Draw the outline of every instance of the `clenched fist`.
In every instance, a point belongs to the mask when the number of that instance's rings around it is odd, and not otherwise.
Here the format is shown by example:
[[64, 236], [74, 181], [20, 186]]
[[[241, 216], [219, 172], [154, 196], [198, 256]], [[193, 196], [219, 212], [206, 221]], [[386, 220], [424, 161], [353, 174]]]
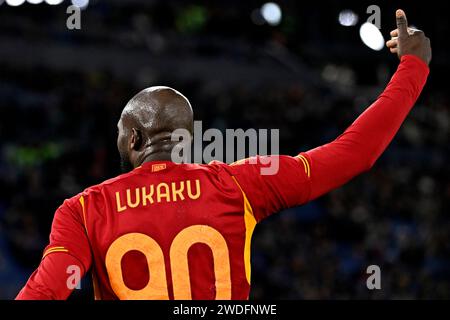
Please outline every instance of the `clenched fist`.
[[392, 53], [396, 53], [400, 59], [404, 55], [414, 55], [418, 57], [428, 65], [431, 62], [432, 52], [430, 44], [430, 39], [426, 37], [423, 31], [411, 28], [408, 28], [408, 24], [406, 16], [403, 10], [396, 10], [396, 19], [397, 29], [390, 32], [391, 39], [385, 43]]

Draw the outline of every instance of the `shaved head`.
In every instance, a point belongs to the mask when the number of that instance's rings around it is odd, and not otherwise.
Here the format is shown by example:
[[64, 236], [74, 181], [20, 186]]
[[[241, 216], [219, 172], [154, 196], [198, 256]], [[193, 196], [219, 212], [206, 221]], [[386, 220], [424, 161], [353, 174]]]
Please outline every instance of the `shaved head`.
[[177, 129], [184, 129], [188, 131], [192, 134], [193, 128], [193, 111], [189, 101], [186, 97], [176, 90], [169, 87], [159, 86], [144, 89], [132, 98], [127, 104], [123, 110], [118, 125], [118, 136], [117, 145], [121, 157], [122, 167], [123, 171], [128, 171], [142, 164], [143, 162], [155, 160], [170, 160], [171, 151], [177, 142], [171, 140], [172, 132]]

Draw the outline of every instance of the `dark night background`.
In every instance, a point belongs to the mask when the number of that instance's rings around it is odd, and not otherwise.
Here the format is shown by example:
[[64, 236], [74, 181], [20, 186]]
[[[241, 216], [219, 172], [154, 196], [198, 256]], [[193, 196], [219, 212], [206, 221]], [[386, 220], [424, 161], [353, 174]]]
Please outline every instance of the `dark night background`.
[[[293, 155], [334, 139], [377, 97], [395, 70], [399, 60], [386, 49], [375, 51], [364, 45], [359, 36], [359, 26], [369, 17], [365, 9], [373, 3], [381, 7], [381, 30], [386, 40], [395, 25], [395, 9], [404, 8], [410, 23], [424, 31], [431, 40], [433, 52], [429, 82], [416, 106], [389, 148], [372, 170], [343, 187], [305, 206], [288, 210], [265, 221], [257, 227], [253, 238], [251, 299], [450, 299], [450, 247], [449, 198], [450, 96], [447, 77], [449, 73], [449, 23], [444, 1], [324, 1], [277, 1], [283, 13], [280, 25], [261, 24], [256, 12], [265, 1], [174, 1], [114, 0], [92, 1], [82, 13], [82, 29], [70, 31], [66, 27], [68, 0], [57, 6], [25, 4], [15, 8], [0, 0], [0, 299], [13, 299], [39, 262], [48, 237], [54, 211], [63, 201], [87, 187], [119, 174], [119, 159], [116, 149], [116, 123], [124, 105], [139, 90], [152, 85], [167, 85], [178, 89], [191, 100], [197, 120], [203, 120], [203, 128], [280, 128], [281, 153]], [[369, 291], [366, 287], [366, 267], [372, 264], [380, 265], [382, 273], [382, 290]], [[347, 27], [339, 24], [338, 17], [343, 9], [352, 9], [359, 17], [358, 24]], [[91, 299], [90, 281], [85, 281], [81, 290], [72, 295], [71, 299]]]

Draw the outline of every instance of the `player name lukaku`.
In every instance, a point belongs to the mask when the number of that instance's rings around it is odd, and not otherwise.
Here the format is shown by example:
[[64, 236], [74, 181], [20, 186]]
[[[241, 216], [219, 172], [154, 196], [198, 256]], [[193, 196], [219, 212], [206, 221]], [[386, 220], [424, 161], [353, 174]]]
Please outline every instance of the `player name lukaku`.
[[187, 180], [168, 183], [163, 182], [158, 184], [153, 184], [132, 189], [127, 189], [122, 191], [118, 191], [115, 193], [116, 201], [116, 208], [117, 212], [122, 212], [130, 208], [136, 208], [140, 206], [146, 206], [154, 204], [154, 203], [183, 201], [187, 199], [197, 200], [201, 194], [200, 180], [197, 179], [193, 181]]

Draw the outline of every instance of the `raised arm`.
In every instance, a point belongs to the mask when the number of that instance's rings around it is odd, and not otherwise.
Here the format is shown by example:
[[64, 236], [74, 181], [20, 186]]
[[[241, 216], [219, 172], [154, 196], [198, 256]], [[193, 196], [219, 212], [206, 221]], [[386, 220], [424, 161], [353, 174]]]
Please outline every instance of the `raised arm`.
[[392, 53], [398, 54], [400, 61], [400, 65], [386, 88], [378, 98], [367, 110], [363, 112], [349, 128], [333, 142], [309, 151], [305, 154], [310, 160], [311, 170], [311, 193], [310, 200], [314, 199], [333, 189], [338, 187], [359, 174], [371, 168], [392, 140], [419, 96], [424, 86], [429, 72], [428, 65], [431, 59], [431, 52], [430, 41], [421, 31], [408, 28], [405, 13], [401, 10], [397, 10], [396, 14], [397, 24], [397, 29], [391, 32], [393, 38], [386, 43]]
[[[373, 104], [364, 111], [343, 134], [330, 143], [300, 154], [296, 157], [280, 156], [256, 157], [265, 160], [253, 165], [251, 161], [242, 161], [230, 166], [230, 172], [235, 178], [246, 195], [253, 209], [257, 222], [282, 209], [303, 204], [316, 198], [342, 185], [359, 174], [371, 168], [392, 140], [423, 89], [429, 72], [428, 64], [431, 58], [431, 51], [429, 39], [420, 31], [407, 28], [406, 16], [403, 11], [397, 10], [397, 29], [391, 32], [392, 39], [386, 43], [392, 52], [398, 54], [400, 61], [399, 67], [384, 91]], [[262, 162], [267, 163], [268, 158], [274, 158], [279, 161], [279, 170], [273, 175], [261, 175]]]
[[392, 53], [397, 53], [401, 61], [399, 67], [384, 91], [372, 105], [359, 116], [356, 120], [345, 132], [332, 142], [307, 152], [306, 156], [310, 162], [311, 170], [311, 191], [310, 200], [314, 199], [333, 189], [338, 187], [359, 174], [371, 168], [390, 143], [416, 101], [424, 86], [429, 72], [428, 65], [431, 59], [431, 49], [429, 40], [422, 31], [408, 28], [405, 13], [401, 10], [396, 11], [397, 29], [391, 32], [392, 39], [386, 42]]

